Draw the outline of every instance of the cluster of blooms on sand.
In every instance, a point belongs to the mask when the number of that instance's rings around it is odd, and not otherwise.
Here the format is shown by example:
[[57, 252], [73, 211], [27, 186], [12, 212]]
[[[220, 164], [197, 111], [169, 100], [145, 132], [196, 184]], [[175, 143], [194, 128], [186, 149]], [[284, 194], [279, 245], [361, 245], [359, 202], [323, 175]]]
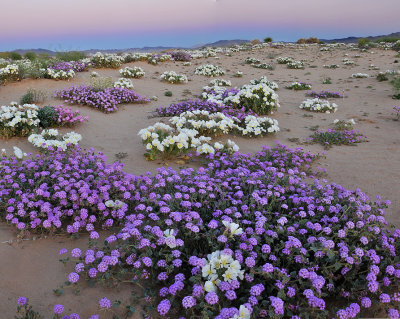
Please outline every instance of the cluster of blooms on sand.
[[313, 112], [328, 113], [333, 113], [337, 111], [338, 106], [334, 103], [332, 103], [327, 100], [323, 100], [318, 98], [313, 98], [315, 99], [308, 99], [304, 101], [300, 104], [299, 108], [302, 109]]
[[234, 108], [243, 108], [247, 111], [253, 111], [260, 115], [270, 114], [279, 108], [279, 98], [275, 91], [278, 87], [276, 83], [268, 81], [266, 77], [262, 77], [261, 79], [252, 81], [248, 84], [244, 85], [238, 89], [229, 89], [217, 86], [211, 87], [205, 87], [201, 96], [203, 99], [217, 103], [228, 105]]
[[[49, 152], [47, 156], [39, 155], [21, 161], [14, 157], [2, 157], [0, 164], [0, 187], [5, 220], [20, 230], [29, 229], [41, 232], [68, 230], [71, 234], [86, 229], [90, 234], [92, 244], [98, 238], [97, 227], [120, 226], [120, 231], [106, 238], [105, 245], [97, 243], [84, 252], [77, 248], [71, 251], [71, 257], [77, 261], [75, 269], [67, 278], [74, 286], [86, 278], [101, 283], [110, 283], [116, 278], [138, 281], [154, 280], [155, 297], [147, 300], [155, 306], [160, 316], [188, 318], [193, 315], [214, 318], [260, 318], [275, 317], [302, 318], [311, 313], [316, 318], [354, 318], [361, 315], [373, 304], [387, 310], [390, 318], [396, 318], [400, 297], [396, 289], [400, 281], [400, 264], [398, 258], [400, 246], [400, 229], [388, 229], [384, 214], [388, 203], [378, 199], [374, 202], [359, 190], [351, 191], [337, 184], [319, 180], [309, 181], [307, 171], [315, 157], [298, 149], [292, 150], [280, 145], [272, 149], [265, 147], [254, 156], [237, 153], [230, 155], [210, 154], [208, 166], [198, 169], [187, 168], [177, 172], [169, 168], [160, 168], [156, 174], [136, 176], [124, 173], [120, 163], [107, 164], [103, 155], [74, 148], [69, 152]], [[104, 297], [99, 306], [109, 309], [111, 302]], [[17, 183], [10, 175], [18, 179]]]
[[68, 80], [74, 77], [75, 76], [75, 72], [72, 69], [68, 71], [53, 69], [48, 68], [46, 72], [46, 74], [49, 78], [59, 80]]
[[133, 84], [131, 80], [126, 78], [119, 78], [118, 80], [113, 83], [113, 87], [116, 88], [132, 89], [134, 88]]
[[14, 81], [19, 79], [19, 69], [18, 65], [14, 64], [9, 64], [2, 68], [0, 68], [0, 84], [3, 82]]
[[188, 80], [187, 76], [183, 74], [179, 74], [174, 71], [165, 71], [160, 77], [161, 80], [169, 83], [176, 84], [183, 83], [187, 83], [188, 81]]
[[195, 69], [195, 74], [200, 75], [202, 75], [212, 77], [220, 76], [225, 74], [225, 71], [221, 68], [218, 66], [217, 66], [210, 64], [206, 64], [200, 66]]
[[294, 90], [308, 90], [312, 88], [312, 85], [310, 83], [298, 82], [294, 82], [287, 86], [286, 88]]
[[353, 73], [351, 77], [354, 78], [368, 78], [369, 76], [368, 74], [362, 73], [355, 73], [354, 75]]
[[39, 134], [32, 134], [28, 137], [28, 141], [36, 147], [41, 148], [45, 150], [52, 148], [56, 149], [58, 148], [66, 151], [68, 147], [71, 147], [77, 144], [82, 140], [82, 136], [79, 134], [74, 132], [70, 132], [60, 136], [57, 129], [45, 129]]
[[28, 104], [20, 105], [15, 102], [9, 103], [11, 105], [1, 106], [0, 111], [0, 136], [7, 138], [15, 136], [26, 136], [30, 134], [34, 129], [38, 127], [40, 121], [38, 117], [38, 107], [33, 104]]
[[119, 73], [125, 78], [140, 78], [144, 76], [145, 74], [144, 70], [141, 68], [136, 66], [134, 67], [126, 67], [124, 68], [119, 70]]
[[83, 85], [81, 86], [73, 86], [69, 88], [55, 92], [55, 96], [63, 100], [67, 103], [86, 105], [96, 108], [106, 113], [117, 111], [119, 105], [123, 103], [145, 103], [149, 102], [149, 99], [142, 97], [130, 89], [115, 87], [117, 88], [107, 88], [98, 92], [92, 87]]

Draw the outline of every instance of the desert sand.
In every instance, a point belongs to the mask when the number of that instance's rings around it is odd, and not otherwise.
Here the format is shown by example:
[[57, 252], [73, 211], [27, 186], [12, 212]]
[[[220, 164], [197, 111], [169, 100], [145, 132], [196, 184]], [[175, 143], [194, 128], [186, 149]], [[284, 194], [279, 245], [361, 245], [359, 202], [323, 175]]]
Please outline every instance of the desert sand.
[[[378, 82], [375, 78], [378, 70], [368, 70], [371, 63], [383, 70], [400, 68], [394, 62], [395, 51], [376, 49], [361, 53], [340, 48], [322, 52], [315, 46], [301, 48], [275, 48], [269, 47], [249, 52], [235, 52], [231, 57], [220, 54], [218, 59], [213, 57], [193, 60], [191, 66], [183, 66], [182, 62], [168, 61], [155, 66], [139, 61], [122, 66], [141, 66], [146, 73], [145, 77], [133, 80], [134, 90], [142, 96], [157, 96], [159, 100], [146, 104], [123, 104], [116, 113], [106, 114], [86, 106], [72, 105], [73, 109], [79, 109], [83, 115], [89, 115], [89, 121], [72, 129], [84, 138], [80, 144], [85, 148], [93, 148], [106, 154], [110, 162], [117, 160], [115, 153], [124, 152], [128, 154], [122, 161], [126, 164], [125, 171], [136, 175], [149, 171], [154, 172], [162, 163], [158, 161], [148, 162], [143, 156], [144, 148], [137, 134], [139, 130], [155, 123], [158, 119], [148, 118], [149, 113], [159, 106], [167, 106], [200, 93], [203, 87], [209, 83], [210, 78], [193, 74], [197, 65], [208, 63], [221, 66], [227, 73], [220, 78], [231, 80], [233, 87], [245, 84], [251, 80], [265, 76], [279, 84], [278, 94], [281, 106], [271, 117], [278, 120], [281, 132], [267, 137], [251, 139], [231, 137], [240, 147], [240, 152], [256, 152], [264, 145], [273, 146], [276, 140], [291, 147], [301, 147], [315, 154], [324, 152], [322, 145], [297, 145], [292, 138], [303, 140], [311, 135], [310, 127], [317, 125], [324, 130], [336, 119], [355, 119], [355, 127], [368, 137], [369, 142], [351, 146], [335, 146], [325, 152], [325, 158], [321, 158], [315, 165], [327, 169], [326, 179], [353, 190], [358, 187], [373, 199], [377, 194], [392, 201], [386, 217], [391, 222], [400, 226], [400, 194], [399, 190], [400, 170], [400, 124], [394, 120], [392, 109], [396, 101], [391, 98], [392, 88], [388, 82]], [[13, 318], [18, 296], [27, 296], [36, 311], [48, 318], [52, 312], [52, 305], [59, 303], [65, 305], [68, 312], [78, 312], [83, 319], [97, 312], [97, 301], [106, 295], [110, 300], [130, 298], [130, 287], [122, 285], [119, 293], [100, 287], [94, 288], [84, 287], [78, 297], [74, 295], [71, 289], [65, 289], [63, 296], [56, 297], [52, 291], [65, 281], [72, 265], [64, 266], [59, 260], [58, 251], [62, 248], [85, 247], [87, 240], [85, 235], [76, 240], [63, 236], [16, 242], [16, 237], [10, 226], [0, 223], [0, 318]], [[67, 105], [52, 96], [55, 90], [66, 88], [72, 85], [89, 84], [89, 75], [92, 70], [78, 74], [70, 81], [58, 81], [47, 79], [25, 80], [0, 86], [0, 105], [7, 105], [12, 101], [18, 101], [29, 87], [42, 90], [48, 93], [48, 98], [41, 105]], [[346, 98], [332, 99], [339, 107], [335, 114], [312, 113], [313, 117], [304, 117], [305, 112], [297, 107], [306, 99], [304, 91], [294, 91], [284, 88], [294, 81], [311, 82], [315, 91], [326, 90], [344, 92]], [[12, 146], [16, 145], [26, 152], [38, 152], [25, 138], [14, 138], [0, 141], [0, 147], [12, 153]], [[278, 65], [271, 56], [290, 56], [298, 60], [307, 59], [305, 70], [286, 69], [286, 65]], [[159, 77], [162, 72], [171, 70], [188, 75], [188, 84], [168, 84], [160, 81]], [[243, 61], [249, 56], [274, 65], [276, 70], [255, 69]], [[95, 69], [102, 76], [111, 76], [115, 80], [119, 78], [118, 69]], [[352, 79], [351, 75], [358, 72], [367, 73], [371, 77], [363, 79]], [[345, 67], [342, 61], [345, 54], [357, 64]], [[339, 64], [339, 69], [324, 69], [323, 64]], [[331, 85], [321, 84], [324, 77], [329, 77], [333, 80]], [[172, 97], [163, 96], [166, 89], [174, 92]], [[243, 72], [243, 78], [232, 77], [238, 71]], [[178, 168], [178, 164], [171, 160], [168, 165]], [[109, 314], [100, 314], [100, 318], [112, 318]], [[59, 129], [63, 132], [71, 129]]]

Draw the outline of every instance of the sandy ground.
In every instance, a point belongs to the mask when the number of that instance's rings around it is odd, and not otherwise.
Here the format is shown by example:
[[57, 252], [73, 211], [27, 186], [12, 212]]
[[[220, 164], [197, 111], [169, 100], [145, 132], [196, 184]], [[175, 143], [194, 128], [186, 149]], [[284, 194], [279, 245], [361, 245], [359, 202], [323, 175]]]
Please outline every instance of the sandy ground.
[[[400, 159], [400, 123], [395, 121], [392, 110], [396, 101], [391, 99], [392, 89], [388, 82], [378, 82], [374, 77], [379, 71], [369, 69], [370, 63], [378, 66], [381, 71], [400, 68], [398, 64], [393, 64], [395, 52], [379, 50], [361, 53], [342, 49], [321, 53], [316, 47], [303, 49], [270, 48], [249, 52], [233, 53], [232, 57], [221, 55], [219, 59], [213, 58], [194, 60], [191, 66], [183, 66], [181, 62], [168, 62], [153, 66], [143, 62], [131, 63], [123, 66], [141, 66], [147, 74], [141, 79], [133, 79], [135, 91], [144, 96], [158, 96], [158, 100], [144, 105], [130, 104], [122, 105], [117, 113], [105, 114], [86, 106], [72, 106], [89, 116], [89, 122], [72, 129], [83, 136], [82, 146], [86, 148], [92, 147], [105, 153], [110, 161], [116, 160], [115, 154], [125, 152], [129, 155], [123, 159], [127, 172], [138, 174], [154, 170], [161, 165], [159, 161], [148, 162], [143, 158], [144, 148], [136, 132], [158, 120], [147, 116], [158, 106], [165, 106], [200, 93], [203, 86], [209, 84], [210, 78], [193, 74], [199, 64], [210, 63], [222, 66], [227, 72], [222, 78], [231, 80], [233, 86], [239, 86], [263, 75], [279, 84], [280, 109], [272, 117], [278, 120], [281, 132], [273, 136], [254, 139], [249, 139], [233, 137], [243, 152], [256, 152], [264, 145], [274, 145], [275, 140], [293, 147], [299, 146], [287, 139], [296, 138], [303, 140], [311, 134], [310, 127], [318, 125], [324, 130], [336, 119], [356, 119], [356, 128], [369, 137], [369, 142], [359, 144], [355, 147], [345, 146], [336, 146], [326, 152], [326, 158], [321, 159], [316, 165], [326, 168], [329, 180], [351, 189], [360, 188], [373, 199], [378, 195], [393, 202], [386, 216], [390, 222], [400, 225], [399, 163]], [[106, 295], [111, 300], [130, 297], [130, 288], [122, 287], [118, 293], [102, 288], [94, 289], [85, 286], [78, 297], [67, 289], [62, 297], [56, 297], [52, 291], [65, 281], [71, 265], [66, 268], [59, 261], [58, 251], [62, 248], [85, 247], [87, 240], [84, 235], [80, 240], [72, 240], [65, 237], [48, 238], [9, 244], [3, 242], [16, 239], [15, 235], [6, 224], [0, 224], [0, 318], [13, 318], [18, 296], [29, 296], [33, 308], [49, 318], [54, 304], [60, 303], [66, 306], [67, 313], [78, 312], [83, 319], [97, 312], [97, 301]], [[49, 97], [42, 105], [58, 105], [64, 102], [51, 97], [54, 91], [77, 84], [89, 84], [89, 72], [79, 73], [71, 82], [48, 80], [25, 80], [0, 87], [0, 105], [6, 105], [13, 101], [18, 101], [29, 87], [40, 89], [48, 93]], [[312, 113], [314, 117], [304, 117], [305, 112], [297, 107], [305, 98], [305, 91], [293, 91], [283, 88], [294, 81], [312, 82], [314, 91], [327, 90], [345, 92], [346, 98], [333, 100], [340, 107], [335, 114], [322, 114]], [[307, 59], [306, 70], [292, 70], [276, 63], [270, 56], [290, 56], [296, 59]], [[163, 83], [159, 79], [160, 73], [169, 70], [186, 74], [190, 80], [187, 84], [177, 85]], [[10, 152], [14, 144], [27, 152], [35, 152], [34, 147], [24, 138], [0, 140], [0, 148], [5, 148]], [[254, 68], [243, 63], [248, 55], [274, 65], [276, 69], [272, 71]], [[111, 76], [116, 80], [119, 76], [118, 69], [101, 69], [96, 71], [102, 76]], [[321, 153], [324, 149], [319, 145], [301, 145], [314, 153]], [[350, 75], [357, 72], [368, 73], [372, 77], [364, 79], [352, 79]], [[355, 66], [344, 66], [342, 60], [347, 52], [349, 59], [356, 61]], [[338, 69], [324, 69], [323, 64], [340, 64]], [[326, 77], [332, 78], [332, 84], [324, 85], [321, 80]], [[243, 78], [232, 77], [236, 71], [243, 71]], [[166, 89], [174, 92], [172, 97], [163, 96]], [[103, 314], [99, 318], [111, 318], [110, 314]], [[359, 53], [361, 57], [353, 57]], [[177, 167], [172, 161], [170, 165]]]

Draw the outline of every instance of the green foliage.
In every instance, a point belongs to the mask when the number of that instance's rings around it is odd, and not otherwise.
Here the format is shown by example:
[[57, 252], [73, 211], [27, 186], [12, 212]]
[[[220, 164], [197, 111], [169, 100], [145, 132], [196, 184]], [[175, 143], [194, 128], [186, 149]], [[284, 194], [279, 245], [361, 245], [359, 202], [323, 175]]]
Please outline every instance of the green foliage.
[[359, 38], [358, 41], [358, 47], [361, 48], [365, 48], [370, 42], [370, 40], [366, 38]]
[[391, 81], [391, 83], [396, 91], [400, 91], [400, 76], [396, 77]]
[[57, 59], [65, 62], [76, 61], [86, 58], [86, 54], [84, 52], [76, 51], [68, 51], [64, 52], [58, 52], [56, 56]]
[[329, 77], [325, 78], [324, 78], [322, 82], [322, 84], [332, 84], [331, 78]]
[[54, 127], [57, 123], [58, 114], [54, 107], [50, 106], [44, 106], [38, 110], [38, 115], [37, 115], [40, 121], [40, 125], [44, 128]]
[[295, 43], [300, 44], [306, 44], [319, 43], [319, 39], [315, 37], [309, 37], [308, 39], [302, 38], [301, 38]]
[[164, 94], [164, 95], [169, 97], [173, 95], [172, 91], [166, 91]]
[[91, 78], [91, 84], [95, 92], [96, 91], [102, 91], [113, 86], [113, 79], [110, 77], [93, 77], [95, 78]]
[[21, 54], [20, 54], [16, 52], [10, 52], [8, 57], [13, 60], [21, 60], [22, 58]]
[[400, 38], [392, 37], [383, 37], [381, 38], [380, 38], [374, 41], [374, 42], [378, 43], [382, 42], [393, 43], [399, 40], [400, 40]]
[[46, 93], [41, 90], [29, 88], [25, 94], [21, 97], [20, 102], [21, 105], [26, 104], [32, 104], [36, 103], [43, 102], [46, 97]]
[[273, 42], [273, 41], [272, 37], [267, 37], [264, 39], [264, 43], [268, 43]]
[[24, 54], [24, 58], [25, 58], [31, 61], [35, 61], [37, 58], [37, 54], [34, 52], [27, 52]]
[[381, 82], [384, 81], [388, 81], [388, 78], [386, 74], [384, 73], [378, 73], [376, 77], [377, 81]]

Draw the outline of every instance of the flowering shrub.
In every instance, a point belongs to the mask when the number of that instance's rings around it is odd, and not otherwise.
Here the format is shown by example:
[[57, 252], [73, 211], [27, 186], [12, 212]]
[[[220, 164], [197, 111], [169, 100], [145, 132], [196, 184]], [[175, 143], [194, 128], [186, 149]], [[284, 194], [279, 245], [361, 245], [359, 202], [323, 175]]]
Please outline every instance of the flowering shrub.
[[160, 77], [160, 79], [166, 82], [174, 84], [181, 83], [187, 83], [188, 81], [187, 76], [183, 74], [177, 74], [176, 72], [172, 71], [165, 71]]
[[209, 86], [232, 86], [231, 81], [223, 79], [215, 79], [210, 81]]
[[52, 64], [54, 65], [49, 66], [49, 69], [56, 70], [60, 70], [64, 71], [68, 73], [71, 69], [72, 70], [75, 72], [80, 72], [87, 71], [89, 64], [88, 62], [72, 61], [70, 62], [59, 62]]
[[393, 111], [398, 121], [399, 119], [400, 121], [400, 107], [398, 106], [394, 106]]
[[323, 65], [324, 68], [330, 69], [334, 69], [339, 68], [339, 65], [335, 64], [332, 64], [328, 65]]
[[276, 110], [279, 106], [279, 99], [277, 94], [267, 85], [263, 83], [258, 84], [250, 84], [242, 86], [237, 94], [228, 96], [224, 99], [224, 103], [231, 105], [236, 108], [244, 107], [246, 111], [250, 110], [255, 112], [260, 115], [269, 114]]
[[132, 81], [129, 79], [123, 78], [119, 78], [118, 80], [113, 83], [113, 87], [116, 88], [133, 89], [134, 87]]
[[303, 62], [299, 61], [291, 61], [286, 63], [288, 69], [304, 69], [304, 66]]
[[346, 65], [353, 65], [356, 63], [354, 61], [347, 59], [349, 58], [344, 58], [343, 60], [343, 64]]
[[352, 129], [351, 123], [344, 123], [340, 121], [335, 123], [335, 129], [329, 129], [325, 132], [320, 130], [316, 131], [311, 137], [307, 139], [307, 143], [318, 143], [324, 146], [325, 149], [329, 149], [334, 145], [353, 145], [357, 143], [366, 142], [367, 140], [366, 136], [362, 135], [360, 131]]
[[337, 105], [326, 100], [322, 100], [318, 98], [313, 98], [315, 99], [306, 99], [308, 100], [302, 102], [299, 108], [309, 111], [313, 112], [328, 113], [328, 114], [333, 112], [333, 113], [337, 111]]
[[275, 68], [272, 65], [264, 63], [254, 63], [250, 65], [256, 68], [265, 69], [272, 70]]
[[259, 84], [264, 84], [266, 85], [273, 90], [278, 90], [279, 87], [277, 83], [272, 81], [269, 81], [266, 76], [263, 76], [259, 79], [254, 79], [250, 81], [250, 84], [256, 85]]
[[300, 82], [294, 82], [290, 84], [292, 85], [287, 86], [286, 88], [294, 90], [308, 90], [312, 88], [312, 85], [308, 83]]
[[4, 82], [15, 81], [20, 79], [19, 69], [18, 65], [14, 64], [9, 64], [2, 68], [0, 68], [0, 83]]
[[39, 119], [39, 125], [44, 128], [47, 128], [57, 126], [72, 126], [78, 123], [83, 123], [88, 120], [88, 116], [81, 116], [79, 110], [74, 111], [69, 107], [65, 107], [62, 105], [57, 106], [45, 106], [38, 109], [37, 116]]
[[192, 59], [191, 55], [189, 53], [181, 51], [176, 51], [172, 52], [169, 52], [170, 55], [173, 60], [176, 61], [190, 62]]
[[307, 92], [306, 95], [315, 98], [323, 99], [330, 98], [343, 98], [343, 96], [342, 94], [338, 92], [322, 91], [318, 93], [314, 91], [310, 91], [312, 92]]
[[145, 103], [149, 102], [149, 99], [142, 97], [131, 90], [123, 88], [107, 88], [100, 91], [96, 91], [90, 86], [85, 86], [73, 86], [69, 88], [55, 92], [55, 96], [69, 103], [75, 104], [88, 105], [107, 113], [116, 111], [119, 104], [126, 103]]
[[350, 191], [337, 184], [317, 181], [309, 184], [302, 169], [307, 167], [315, 157], [298, 149], [292, 150], [279, 146], [273, 149], [265, 148], [254, 156], [237, 153], [231, 155], [211, 156], [209, 165], [198, 170], [186, 169], [176, 172], [169, 168], [160, 168], [156, 176], [142, 175], [125, 184], [136, 192], [131, 214], [127, 216], [125, 226], [117, 233], [107, 238], [104, 246], [97, 245], [83, 253], [79, 248], [70, 253], [77, 260], [78, 282], [86, 278], [109, 284], [115, 278], [141, 280], [154, 280], [157, 298], [151, 300], [161, 316], [177, 317], [178, 313], [187, 317], [196, 316], [212, 318], [291, 318], [329, 318], [334, 310], [337, 318], [352, 318], [360, 315], [372, 304], [385, 308], [392, 315], [399, 304], [400, 297], [396, 290], [400, 280], [400, 265], [397, 255], [400, 248], [400, 230], [387, 230], [384, 215], [388, 202], [372, 202], [360, 190]]
[[63, 80], [67, 79], [68, 80], [74, 77], [75, 76], [75, 72], [71, 69], [68, 71], [52, 69], [48, 68], [46, 74], [47, 77], [53, 79], [59, 80]]
[[[127, 199], [132, 195], [128, 192], [133, 191], [133, 176], [123, 173], [122, 169], [123, 165], [119, 163], [107, 164], [105, 156], [101, 153], [96, 153], [92, 150], [84, 151], [77, 146], [66, 151], [49, 149], [47, 154], [35, 155], [19, 161], [14, 157], [10, 158], [4, 157], [0, 159], [0, 190], [2, 198], [0, 206], [5, 213], [0, 215], [1, 219], [6, 221], [21, 230], [30, 230], [39, 233], [46, 233], [64, 230], [69, 233], [75, 233], [86, 230], [91, 233], [93, 239], [97, 234], [94, 227], [108, 227], [117, 225], [123, 219], [128, 206], [123, 204], [118, 208], [107, 206], [110, 199]], [[16, 177], [11, 179], [9, 174]]]
[[179, 115], [184, 112], [189, 111], [202, 110], [207, 111], [211, 113], [215, 113], [219, 112], [224, 114], [229, 117], [236, 117], [239, 119], [243, 119], [247, 115], [258, 115], [251, 111], [247, 112], [243, 109], [237, 109], [221, 104], [209, 101], [205, 101], [198, 99], [194, 100], [191, 100], [180, 102], [176, 104], [172, 104], [167, 107], [159, 107], [150, 115], [153, 117], [162, 117], [175, 116]]
[[226, 74], [225, 73], [225, 71], [218, 66], [217, 66], [210, 64], [205, 64], [207, 65], [202, 65], [196, 68], [195, 70], [195, 74], [200, 75], [206, 75], [204, 76], [214, 77], [222, 75]]
[[1, 106], [0, 111], [0, 136], [5, 138], [9, 138], [15, 136], [25, 136], [29, 135], [32, 131], [38, 127], [40, 121], [38, 117], [38, 107], [33, 104], [29, 104], [19, 105], [15, 102], [11, 102], [9, 106]]
[[232, 76], [239, 78], [243, 76], [243, 72], [239, 71], [238, 71]]
[[255, 58], [249, 57], [247, 59], [246, 57], [245, 63], [248, 64], [260, 64], [261, 62], [260, 60]]
[[100, 52], [95, 53], [90, 59], [90, 61], [93, 65], [94, 67], [98, 67], [98, 68], [102, 67], [107, 68], [117, 68], [121, 66], [121, 65], [124, 61], [123, 57], [119, 56], [115, 54], [104, 54]]
[[139, 131], [138, 135], [141, 137], [142, 141], [146, 148], [145, 158], [149, 160], [153, 160], [159, 157], [165, 159], [185, 154], [193, 149], [200, 154], [210, 154], [219, 151], [226, 153], [231, 153], [238, 150], [237, 144], [229, 140], [224, 145], [218, 142], [214, 143], [214, 146], [210, 145], [211, 137], [201, 136], [198, 131], [194, 129], [180, 128], [176, 129], [163, 123], [158, 122], [153, 125]]
[[290, 57], [279, 57], [276, 59], [278, 64], [286, 64], [290, 62], [294, 62], [294, 59]]
[[147, 62], [150, 64], [155, 65], [161, 62], [169, 61], [172, 58], [170, 54], [152, 54], [147, 57]]
[[355, 73], [354, 75], [353, 73], [351, 77], [354, 78], [368, 78], [369, 76], [368, 74], [360, 73]]
[[134, 68], [128, 67], [123, 68], [125, 69], [120, 69], [119, 72], [123, 77], [128, 78], [140, 78], [144, 76], [145, 74], [145, 73], [142, 68], [138, 67], [132, 67]]
[[70, 132], [60, 137], [57, 129], [45, 129], [39, 134], [32, 134], [28, 137], [28, 141], [38, 148], [42, 148], [46, 150], [50, 148], [55, 148], [55, 149], [59, 148], [65, 151], [70, 147], [73, 147], [81, 141], [82, 137], [80, 134], [74, 132]]

